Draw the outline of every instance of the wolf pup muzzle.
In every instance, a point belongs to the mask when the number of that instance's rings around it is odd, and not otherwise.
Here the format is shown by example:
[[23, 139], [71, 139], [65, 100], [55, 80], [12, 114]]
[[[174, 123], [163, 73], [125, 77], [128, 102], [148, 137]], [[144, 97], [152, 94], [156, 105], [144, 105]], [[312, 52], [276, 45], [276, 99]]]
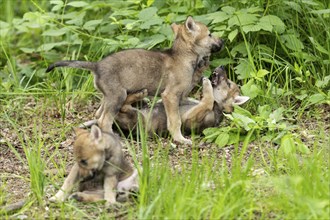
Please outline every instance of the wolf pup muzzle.
[[217, 52], [223, 49], [224, 45], [225, 45], [225, 41], [221, 39], [219, 39], [218, 42], [212, 45], [211, 50], [212, 53]]
[[211, 76], [211, 80], [212, 86], [216, 86], [220, 84], [222, 80], [227, 80], [227, 77], [225, 69], [223, 66], [220, 66], [216, 68], [213, 72]]

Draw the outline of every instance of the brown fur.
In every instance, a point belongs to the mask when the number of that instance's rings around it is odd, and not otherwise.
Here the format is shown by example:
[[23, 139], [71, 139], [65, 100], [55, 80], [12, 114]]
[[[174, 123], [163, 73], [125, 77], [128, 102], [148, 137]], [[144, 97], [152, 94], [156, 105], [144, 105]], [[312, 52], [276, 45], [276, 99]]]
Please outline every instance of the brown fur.
[[195, 84], [199, 77], [193, 76], [197, 63], [204, 57], [210, 56], [211, 52], [219, 51], [223, 45], [223, 41], [211, 35], [208, 29], [204, 24], [194, 21], [192, 17], [188, 17], [184, 24], [173, 24], [172, 26], [175, 36], [172, 48], [162, 52], [139, 49], [135, 49], [125, 50], [111, 55], [96, 63], [79, 61], [60, 61], [50, 66], [47, 71], [59, 66], [67, 66], [77, 68], [84, 68], [93, 71], [95, 75], [95, 85], [104, 95], [100, 108], [97, 112], [98, 123], [103, 131], [111, 132], [114, 118], [121, 108], [129, 94], [146, 89], [150, 95], [157, 95], [157, 90], [161, 95], [167, 117], [167, 128], [171, 134], [174, 140], [182, 143], [191, 144], [191, 141], [183, 137], [181, 131], [181, 120], [179, 112], [179, 104], [183, 98], [187, 96]]
[[76, 161], [63, 185], [56, 195], [51, 198], [50, 201], [63, 201], [68, 197], [70, 192], [76, 183], [79, 183], [79, 191], [70, 196], [80, 201], [90, 202], [91, 201], [106, 200], [107, 204], [112, 204], [116, 202], [116, 190], [125, 191], [135, 190], [138, 188], [137, 181], [137, 171], [132, 169], [128, 162], [125, 160], [118, 137], [113, 134], [102, 133], [98, 127], [94, 125], [91, 129], [91, 132], [79, 128], [75, 130], [77, 137], [74, 144], [74, 153]]

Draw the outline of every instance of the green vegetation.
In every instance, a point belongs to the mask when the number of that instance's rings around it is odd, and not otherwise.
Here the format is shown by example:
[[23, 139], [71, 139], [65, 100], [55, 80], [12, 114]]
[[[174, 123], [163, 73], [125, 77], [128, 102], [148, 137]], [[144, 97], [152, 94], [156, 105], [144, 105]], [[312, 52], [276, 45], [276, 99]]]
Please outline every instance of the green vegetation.
[[[23, 208], [15, 212], [0, 211], [0, 218], [97, 218], [104, 219], [117, 217], [147, 219], [227, 219], [231, 218], [254, 219], [329, 219], [330, 213], [329, 171], [330, 117], [330, 5], [327, 0], [261, 0], [257, 1], [179, 0], [78, 1], [60, 0], [0, 0], [0, 167], [0, 206], [24, 199], [28, 200]], [[210, 69], [204, 73], [209, 76], [212, 68], [225, 64], [230, 79], [241, 85], [242, 94], [252, 98], [243, 108], [236, 107], [234, 113], [226, 116], [220, 128], [207, 128], [200, 137], [193, 134], [194, 147], [176, 146], [167, 138], [148, 139], [141, 127], [138, 134], [125, 140], [125, 146], [135, 163], [143, 167], [140, 195], [137, 199], [116, 210], [107, 210], [102, 203], [86, 204], [70, 201], [60, 204], [50, 204], [47, 200], [63, 182], [63, 175], [73, 162], [72, 151], [73, 127], [93, 117], [101, 95], [94, 90], [93, 75], [85, 71], [66, 68], [60, 68], [49, 74], [44, 73], [47, 66], [56, 60], [73, 59], [97, 61], [108, 54], [127, 48], [140, 48], [153, 49], [170, 47], [173, 39], [170, 23], [184, 21], [189, 14], [197, 20], [206, 23], [214, 34], [227, 40], [225, 50], [213, 55]]]

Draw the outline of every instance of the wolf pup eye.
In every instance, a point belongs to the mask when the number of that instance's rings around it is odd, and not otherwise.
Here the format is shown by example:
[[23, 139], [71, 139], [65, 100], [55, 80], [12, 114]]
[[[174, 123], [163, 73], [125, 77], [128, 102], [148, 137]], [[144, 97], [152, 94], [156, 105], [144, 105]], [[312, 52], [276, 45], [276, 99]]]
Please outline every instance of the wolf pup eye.
[[212, 37], [212, 34], [210, 32], [208, 36], [211, 37]]
[[87, 166], [88, 164], [87, 160], [82, 159], [81, 161], [80, 159], [80, 164], [84, 166]]

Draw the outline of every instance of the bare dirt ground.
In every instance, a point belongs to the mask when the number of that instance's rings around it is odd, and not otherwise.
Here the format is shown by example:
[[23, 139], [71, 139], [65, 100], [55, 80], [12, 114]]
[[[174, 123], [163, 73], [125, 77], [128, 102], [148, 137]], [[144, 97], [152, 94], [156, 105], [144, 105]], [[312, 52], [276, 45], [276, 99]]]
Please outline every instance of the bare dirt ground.
[[[93, 119], [93, 113], [97, 110], [98, 102], [94, 101], [90, 101], [81, 106], [68, 107], [63, 122], [61, 113], [55, 106], [50, 104], [45, 108], [42, 100], [37, 101], [33, 98], [28, 98], [18, 106], [3, 106], [1, 111], [6, 113], [0, 119], [0, 169], [1, 173], [0, 186], [0, 193], [6, 196], [0, 196], [0, 206], [20, 201], [27, 198], [30, 194], [29, 175], [29, 170], [28, 163], [25, 156], [23, 144], [27, 144], [31, 137], [36, 138], [37, 134], [43, 141], [48, 150], [42, 153], [45, 158], [52, 155], [52, 161], [58, 162], [58, 164], [66, 164], [65, 170], [58, 169], [50, 160], [46, 162], [46, 170], [43, 172], [50, 178], [55, 175], [66, 174], [70, 169], [73, 163], [72, 144], [74, 140], [74, 135], [71, 129], [72, 125], [77, 125], [82, 122]], [[330, 124], [330, 105], [321, 105], [318, 110], [322, 119], [310, 117], [308, 119], [298, 121], [302, 138], [307, 143], [311, 143], [321, 126], [326, 134], [329, 138]], [[230, 164], [234, 148], [232, 145], [224, 148], [218, 148], [215, 144], [203, 143], [201, 138], [197, 138], [198, 145], [196, 146], [198, 153], [201, 157], [211, 155], [217, 155], [220, 161], [224, 157], [229, 165]], [[174, 169], [180, 169], [180, 165], [179, 161], [186, 160], [188, 163], [191, 158], [191, 148], [186, 146], [179, 146], [171, 144], [169, 138], [160, 138], [161, 144], [165, 147], [171, 147], [169, 155], [171, 164]], [[268, 148], [277, 147], [272, 144], [265, 144], [251, 143], [247, 152], [246, 157], [253, 153], [255, 158], [260, 158], [259, 147]], [[148, 143], [150, 157], [154, 156], [152, 151], [160, 145], [154, 141], [150, 139]], [[51, 196], [55, 189], [51, 186], [46, 186], [46, 199]], [[127, 148], [124, 147], [127, 158], [131, 160]], [[51, 154], [56, 151], [60, 152], [60, 154]], [[263, 151], [266, 158], [268, 157], [266, 151]], [[141, 152], [138, 156], [139, 162], [141, 158]], [[35, 131], [36, 124], [39, 129]], [[18, 112], [16, 109], [22, 109]]]

